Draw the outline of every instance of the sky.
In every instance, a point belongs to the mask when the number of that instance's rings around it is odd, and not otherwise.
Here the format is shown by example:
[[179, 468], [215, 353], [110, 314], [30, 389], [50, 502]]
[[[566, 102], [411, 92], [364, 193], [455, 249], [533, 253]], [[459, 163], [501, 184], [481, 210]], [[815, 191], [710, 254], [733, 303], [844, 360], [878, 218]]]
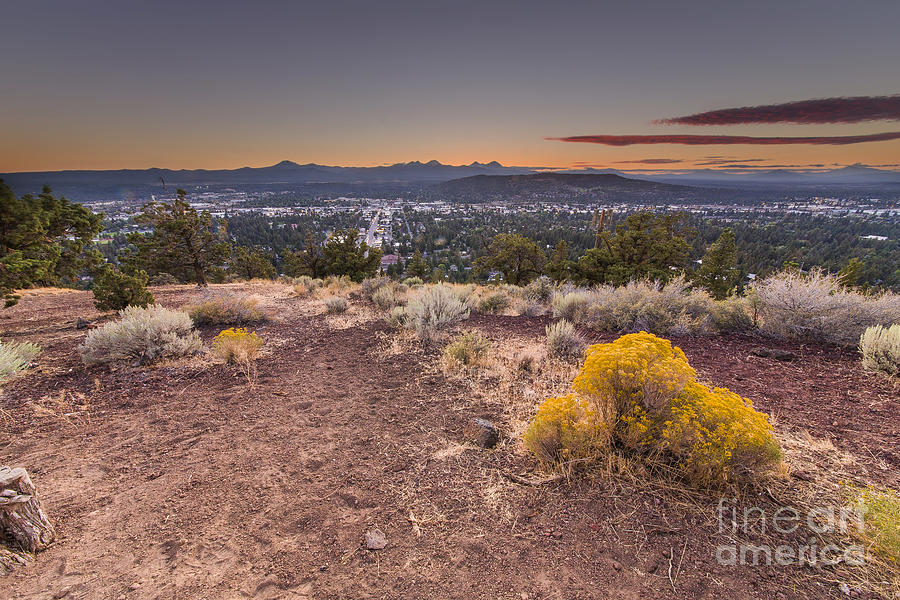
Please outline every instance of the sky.
[[[592, 2], [344, 1], [307, 1], [31, 0], [4, 3], [0, 44], [0, 172], [128, 168], [229, 168], [270, 165], [285, 160], [356, 167], [435, 159], [452, 165], [496, 160], [506, 165], [570, 168], [665, 169], [790, 166], [893, 165], [900, 163], [900, 134], [900, 112], [897, 107], [900, 90], [900, 1], [805, 0]], [[677, 119], [714, 111], [834, 98], [856, 98], [830, 105], [805, 104]], [[783, 138], [814, 138], [819, 143], [785, 143]]]

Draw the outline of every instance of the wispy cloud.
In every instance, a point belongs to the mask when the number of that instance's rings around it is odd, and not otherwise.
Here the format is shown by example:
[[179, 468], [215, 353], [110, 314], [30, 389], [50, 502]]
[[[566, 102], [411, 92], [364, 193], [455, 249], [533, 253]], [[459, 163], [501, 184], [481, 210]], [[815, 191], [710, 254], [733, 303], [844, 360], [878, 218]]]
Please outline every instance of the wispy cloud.
[[819, 145], [844, 145], [900, 139], [900, 132], [885, 132], [885, 133], [845, 136], [781, 137], [764, 137], [721, 135], [591, 135], [573, 136], [547, 139], [557, 141], [600, 144], [611, 146], [627, 146], [641, 144], [719, 145], [785, 145], [796, 144]]
[[765, 162], [771, 159], [759, 158], [731, 158], [711, 157], [707, 157], [707, 159], [702, 162], [695, 163], [698, 165], [703, 166], [714, 166], [735, 163], [733, 162], [739, 161], [744, 163], [751, 162]]
[[652, 165], [661, 164], [676, 164], [686, 162], [682, 159], [664, 158], [648, 158], [644, 159], [616, 161], [614, 164], [648, 164]]
[[700, 125], [726, 125], [760, 123], [788, 123], [815, 124], [854, 123], [882, 120], [900, 120], [900, 94], [891, 96], [865, 96], [816, 99], [777, 104], [721, 109], [679, 117], [657, 120], [657, 124]]

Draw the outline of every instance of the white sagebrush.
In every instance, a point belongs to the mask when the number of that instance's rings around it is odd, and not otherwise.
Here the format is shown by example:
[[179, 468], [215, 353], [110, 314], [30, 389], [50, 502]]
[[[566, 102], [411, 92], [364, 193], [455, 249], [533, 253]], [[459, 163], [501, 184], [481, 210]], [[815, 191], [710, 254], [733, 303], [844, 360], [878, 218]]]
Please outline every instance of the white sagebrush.
[[867, 327], [890, 324], [900, 320], [900, 296], [889, 292], [879, 295], [870, 296], [842, 286], [838, 277], [814, 270], [807, 274], [790, 271], [778, 272], [753, 286], [759, 301], [760, 327], [763, 331], [775, 336], [805, 340], [816, 340], [849, 346], [856, 344]]
[[551, 303], [552, 313], [555, 318], [560, 318], [575, 322], [581, 322], [590, 303], [591, 299], [591, 293], [584, 290], [575, 290], [573, 291], [560, 291], [553, 293]]
[[874, 371], [880, 371], [893, 376], [900, 376], [900, 324], [894, 324], [889, 327], [877, 326], [867, 328], [860, 337], [859, 346], [862, 357], [863, 368]]
[[145, 308], [134, 306], [130, 306], [121, 311], [119, 319], [90, 332], [79, 349], [83, 361], [86, 365], [90, 365], [120, 360], [136, 359], [142, 363], [150, 362], [162, 358], [188, 355], [200, 349], [201, 343], [199, 335], [193, 328], [193, 322], [187, 313], [165, 308], [160, 305], [150, 305]]
[[429, 340], [435, 336], [439, 329], [452, 323], [469, 317], [470, 312], [459, 296], [450, 286], [438, 285], [427, 289], [423, 290], [410, 299], [407, 308], [406, 326], [415, 330], [420, 339]]
[[545, 330], [546, 336], [546, 345], [547, 351], [550, 356], [567, 360], [579, 360], [583, 358], [586, 347], [586, 343], [582, 337], [575, 329], [573, 324], [566, 320], [562, 320], [547, 326]]
[[33, 360], [40, 354], [41, 349], [38, 345], [28, 342], [16, 342], [12, 343], [4, 343], [0, 344], [0, 383], [16, 373], [28, 367]]
[[711, 333], [714, 329], [712, 316], [715, 305], [714, 300], [704, 290], [690, 289], [684, 277], [677, 277], [665, 284], [649, 281], [633, 281], [619, 287], [600, 285], [590, 293], [582, 321], [590, 326], [598, 329], [620, 333], [630, 333], [644, 331], [660, 335], [703, 335]]

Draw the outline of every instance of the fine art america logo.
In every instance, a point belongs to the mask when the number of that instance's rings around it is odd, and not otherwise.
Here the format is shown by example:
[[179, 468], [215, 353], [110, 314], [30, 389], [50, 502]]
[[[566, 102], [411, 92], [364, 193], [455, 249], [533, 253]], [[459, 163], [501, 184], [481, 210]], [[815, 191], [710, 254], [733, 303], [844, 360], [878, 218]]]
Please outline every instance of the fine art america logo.
[[804, 541], [753, 544], [738, 542], [718, 545], [716, 549], [716, 560], [722, 566], [747, 566], [768, 565], [791, 566], [796, 565], [823, 566], [834, 565], [842, 562], [848, 565], [859, 566], [865, 563], [865, 548], [861, 545], [837, 545], [833, 543], [821, 543], [821, 536], [826, 535], [830, 538], [847, 535], [854, 527], [861, 533], [864, 525], [864, 508], [861, 504], [855, 508], [815, 507], [801, 510], [786, 505], [769, 511], [760, 507], [737, 507], [735, 498], [720, 498], [717, 509], [719, 533], [733, 536], [742, 535], [788, 536]]

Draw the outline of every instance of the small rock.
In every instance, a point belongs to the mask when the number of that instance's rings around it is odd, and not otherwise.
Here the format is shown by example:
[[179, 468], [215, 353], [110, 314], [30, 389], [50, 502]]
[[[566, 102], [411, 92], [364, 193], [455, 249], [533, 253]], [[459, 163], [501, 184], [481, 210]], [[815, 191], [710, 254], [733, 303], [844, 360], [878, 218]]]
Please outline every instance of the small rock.
[[90, 322], [84, 318], [78, 317], [76, 321], [76, 329], [80, 330], [85, 329], [89, 326]]
[[850, 596], [851, 592], [850, 588], [847, 584], [842, 582], [838, 586], [840, 591], [844, 594], [848, 596]]
[[367, 532], [365, 536], [366, 547], [370, 550], [379, 550], [384, 549], [387, 545], [386, 535], [379, 529], [374, 529]]
[[52, 598], [55, 600], [58, 600], [65, 597], [65, 596], [69, 595], [70, 591], [69, 587], [58, 591], [52, 594]]
[[463, 433], [465, 438], [476, 445], [483, 448], [493, 448], [499, 440], [499, 434], [497, 429], [491, 422], [484, 419], [474, 418], [465, 427]]
[[130, 586], [130, 590], [134, 591], [139, 589], [141, 586], [141, 584], [137, 582], [135, 583], [134, 583]]
[[562, 532], [557, 530], [552, 532], [552, 536], [557, 539], [561, 539], [563, 536]]
[[796, 470], [791, 472], [791, 476], [798, 479], [805, 481], [811, 482], [815, 480], [814, 476], [807, 472], [802, 470]]
[[621, 571], [622, 567], [621, 563], [620, 563], [617, 561], [613, 561], [612, 564], [613, 568], [617, 571]]

